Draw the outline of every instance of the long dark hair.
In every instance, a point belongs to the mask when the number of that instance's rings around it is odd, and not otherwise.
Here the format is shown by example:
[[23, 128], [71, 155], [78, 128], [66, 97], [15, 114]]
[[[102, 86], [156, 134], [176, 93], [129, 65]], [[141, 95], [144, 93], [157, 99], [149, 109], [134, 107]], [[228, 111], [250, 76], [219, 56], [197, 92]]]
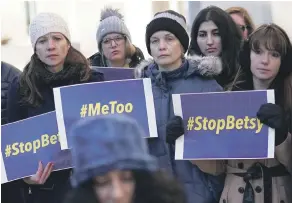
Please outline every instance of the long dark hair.
[[[20, 77], [20, 93], [22, 98], [21, 103], [28, 104], [33, 106], [37, 106], [41, 103], [43, 98], [38, 84], [39, 77], [38, 73], [42, 70], [45, 70], [45, 65], [38, 57], [36, 53], [34, 53], [31, 58], [30, 62], [26, 65]], [[88, 62], [86, 58], [77, 50], [70, 45], [67, 56], [66, 56], [63, 69], [67, 69], [66, 74], [67, 76], [74, 75], [78, 75], [78, 79], [80, 82], [89, 80], [90, 74], [90, 67]]]
[[[134, 177], [136, 184], [133, 203], [185, 203], [186, 199], [184, 191], [181, 185], [174, 179], [169, 176], [164, 172], [160, 172], [162, 171], [152, 173], [140, 170], [141, 171], [135, 170], [137, 171], [133, 171]], [[91, 203], [97, 203], [99, 202], [93, 188], [93, 181], [89, 180], [75, 189], [68, 193], [65, 199], [64, 203], [78, 203], [82, 202]]]
[[279, 71], [277, 75], [270, 85], [269, 89], [275, 89], [276, 103], [280, 104], [284, 109], [288, 111], [292, 111], [292, 46], [288, 36], [282, 28], [275, 24], [263, 24], [254, 31], [250, 36], [248, 41], [244, 43], [243, 49], [240, 55], [240, 60], [243, 70], [246, 74], [245, 89], [253, 89], [253, 78], [250, 66], [251, 61], [250, 56], [251, 50], [255, 51], [259, 50], [260, 45], [264, 46], [268, 50], [274, 50], [278, 52], [281, 56], [281, 63]]
[[216, 79], [219, 84], [224, 87], [228, 87], [228, 85], [232, 84], [237, 77], [240, 73], [239, 72], [240, 68], [238, 60], [239, 52], [241, 48], [243, 40], [242, 35], [238, 27], [234, 22], [230, 16], [225, 11], [218, 7], [214, 6], [209, 6], [199, 12], [194, 21], [192, 25], [191, 34], [191, 41], [189, 49], [188, 54], [192, 55], [196, 54], [202, 56], [203, 54], [200, 49], [197, 43], [197, 38], [200, 25], [204, 22], [209, 21], [213, 21], [216, 26], [218, 27], [219, 31], [219, 35], [221, 36], [222, 52], [220, 56], [222, 60], [223, 68], [222, 73]]

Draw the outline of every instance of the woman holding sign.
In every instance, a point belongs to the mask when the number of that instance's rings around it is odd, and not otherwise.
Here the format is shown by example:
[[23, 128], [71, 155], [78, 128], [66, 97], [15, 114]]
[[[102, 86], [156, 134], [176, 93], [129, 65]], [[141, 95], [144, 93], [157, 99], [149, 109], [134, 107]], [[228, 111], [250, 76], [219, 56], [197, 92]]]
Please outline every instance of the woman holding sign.
[[[103, 75], [90, 69], [89, 65], [85, 57], [78, 51], [71, 46], [69, 29], [65, 21], [59, 16], [53, 13], [41, 13], [34, 18], [30, 25], [29, 30], [30, 37], [34, 53], [31, 58], [20, 77], [12, 82], [8, 95], [8, 121], [13, 122], [28, 118], [55, 110], [53, 91], [54, 87], [70, 85], [91, 82], [103, 81]], [[51, 173], [54, 168], [54, 163], [49, 163], [46, 167], [40, 162], [35, 175], [18, 181], [19, 188], [15, 188], [6, 195], [20, 197], [18, 202], [35, 203], [59, 203], [62, 199], [69, 186], [68, 180], [70, 172], [69, 170], [65, 170]], [[7, 202], [10, 202], [8, 197]]]
[[275, 158], [262, 160], [228, 160], [227, 169], [227, 175], [224, 188], [220, 202], [237, 203], [241, 202], [246, 203], [287, 203], [292, 202], [292, 180], [291, 176], [292, 162], [291, 130], [292, 130], [291, 120], [292, 104], [292, 80], [291, 76], [292, 70], [292, 48], [290, 40], [284, 30], [275, 24], [265, 24], [256, 29], [250, 36], [249, 40], [245, 44], [241, 55], [243, 70], [247, 73], [247, 78], [243, 86], [249, 90], [253, 90], [274, 89], [276, 104], [266, 104], [262, 105], [257, 113], [257, 116], [261, 122], [275, 130]]
[[74, 189], [69, 193], [65, 203], [167, 203], [185, 203], [185, 195], [181, 186], [168, 174], [159, 170], [156, 159], [149, 155], [143, 133], [135, 120], [123, 115], [106, 115], [108, 116], [88, 117], [78, 122], [69, 135], [72, 137], [72, 159], [74, 167], [71, 181]]
[[89, 58], [90, 63], [92, 66], [103, 67], [135, 67], [140, 61], [144, 59], [144, 56], [142, 52], [139, 48], [134, 46], [131, 41], [131, 36], [129, 31], [127, 27], [124, 22], [123, 17], [116, 9], [107, 8], [101, 12], [100, 23], [96, 34], [96, 38], [98, 46], [98, 49], [100, 52], [93, 55]]
[[[251, 34], [249, 39], [246, 43], [241, 54], [242, 65], [247, 77], [245, 82], [239, 85], [247, 90], [251, 90], [274, 89], [276, 104], [263, 104], [258, 111], [255, 113], [261, 122], [270, 127], [275, 129], [275, 159], [247, 160], [228, 160], [225, 168], [221, 166], [221, 171], [216, 172], [227, 172], [224, 189], [219, 203], [287, 203], [292, 201], [292, 181], [291, 174], [292, 170], [291, 123], [292, 101], [292, 47], [289, 39], [285, 31], [275, 24], [263, 25], [258, 28]], [[166, 138], [174, 140], [184, 133], [184, 128], [182, 123], [170, 123], [167, 127], [168, 134]], [[205, 172], [213, 174], [201, 167], [200, 168]], [[221, 161], [213, 161], [218, 163]]]
[[216, 56], [205, 57], [185, 58], [184, 56], [188, 48], [189, 42], [189, 38], [186, 29], [186, 20], [183, 16], [171, 10], [156, 13], [153, 20], [147, 25], [146, 32], [146, 45], [149, 53], [154, 59], [142, 62], [136, 69], [136, 77], [147, 77], [152, 79], [152, 88], [154, 99], [158, 132], [158, 138], [152, 138], [148, 140], [150, 153], [158, 158], [160, 167], [175, 175], [183, 183], [189, 203], [211, 203], [218, 202], [224, 183], [224, 176], [215, 176], [204, 173], [195, 165], [188, 161], [174, 161], [174, 145], [166, 143], [166, 124], [173, 114], [172, 94], [187, 93], [210, 92], [222, 91], [220, 85], [211, 77], [220, 74], [221, 70], [221, 62]]
[[191, 41], [188, 53], [193, 56], [216, 56], [221, 58], [222, 62], [222, 70], [219, 75], [215, 77], [217, 82], [226, 90], [230, 90], [237, 84], [233, 81], [237, 81], [241, 73], [240, 66], [238, 60], [239, 51], [240, 51], [243, 40], [242, 35], [239, 29], [230, 16], [223, 10], [215, 6], [210, 6], [206, 8], [201, 10], [196, 17], [193, 23], [191, 31]]

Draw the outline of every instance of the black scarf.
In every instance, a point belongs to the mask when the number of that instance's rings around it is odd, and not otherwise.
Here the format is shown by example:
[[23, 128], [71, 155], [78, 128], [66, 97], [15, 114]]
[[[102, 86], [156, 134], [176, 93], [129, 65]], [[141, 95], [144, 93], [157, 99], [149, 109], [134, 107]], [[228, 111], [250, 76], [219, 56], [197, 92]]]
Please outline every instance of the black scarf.
[[73, 65], [64, 64], [64, 68], [60, 71], [56, 73], [54, 73], [50, 72], [47, 68], [43, 67], [38, 67], [33, 71], [36, 71], [36, 82], [38, 86], [43, 87], [41, 86], [52, 87], [56, 87], [80, 83], [83, 73], [84, 75], [85, 68], [81, 65], [77, 65], [71, 66]]

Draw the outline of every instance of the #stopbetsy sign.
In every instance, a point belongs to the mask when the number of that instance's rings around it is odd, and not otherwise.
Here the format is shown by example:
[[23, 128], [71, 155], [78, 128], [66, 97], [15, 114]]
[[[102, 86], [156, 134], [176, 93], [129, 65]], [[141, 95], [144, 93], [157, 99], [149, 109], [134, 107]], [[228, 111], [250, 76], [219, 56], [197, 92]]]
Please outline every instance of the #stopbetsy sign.
[[113, 114], [126, 114], [136, 120], [142, 127], [146, 138], [157, 137], [157, 131], [155, 113], [153, 96], [152, 91], [151, 80], [147, 78], [148, 79], [135, 79], [114, 81], [100, 82], [76, 85], [57, 88], [54, 88], [54, 94], [57, 118], [58, 122], [58, 127], [60, 134], [61, 149], [67, 149], [71, 146], [68, 134], [72, 126], [77, 121], [86, 117]]
[[179, 138], [176, 142], [175, 158], [178, 160], [193, 160], [216, 159], [249, 159], [274, 158], [274, 130], [260, 122], [256, 115], [261, 105], [267, 103], [274, 103], [274, 90], [262, 90], [260, 91], [222, 92], [210, 93], [180, 94], [173, 95], [174, 113], [182, 117], [184, 122], [185, 134]]
[[1, 175], [2, 184], [8, 182], [35, 174], [38, 168], [38, 162], [41, 161], [44, 166], [49, 162], [54, 162], [54, 170], [60, 170], [72, 167], [70, 150], [61, 150], [58, 131], [55, 111], [51, 112], [1, 126], [1, 158], [2, 160], [1, 165], [2, 177]]

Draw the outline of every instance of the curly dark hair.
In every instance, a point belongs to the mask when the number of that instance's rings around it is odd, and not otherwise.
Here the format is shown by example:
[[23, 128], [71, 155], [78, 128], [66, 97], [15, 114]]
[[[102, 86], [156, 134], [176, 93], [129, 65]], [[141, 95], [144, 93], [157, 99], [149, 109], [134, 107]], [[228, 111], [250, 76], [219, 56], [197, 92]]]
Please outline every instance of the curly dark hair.
[[[133, 173], [136, 184], [133, 203], [185, 203], [186, 199], [184, 191], [181, 185], [173, 178], [164, 172], [160, 171], [152, 173], [140, 170], [134, 170]], [[89, 180], [78, 187], [69, 192], [66, 197], [64, 203], [78, 203], [82, 202], [91, 203], [97, 203], [99, 202], [94, 192], [93, 185], [93, 180]]]

